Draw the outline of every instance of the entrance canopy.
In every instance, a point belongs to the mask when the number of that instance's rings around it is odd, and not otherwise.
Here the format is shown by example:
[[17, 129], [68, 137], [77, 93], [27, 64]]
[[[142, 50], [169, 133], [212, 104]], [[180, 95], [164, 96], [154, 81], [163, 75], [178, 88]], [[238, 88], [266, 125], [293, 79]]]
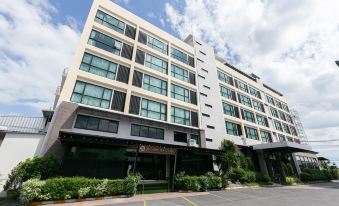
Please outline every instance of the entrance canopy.
[[318, 152], [313, 151], [310, 146], [296, 143], [292, 142], [285, 141], [283, 142], [276, 142], [264, 144], [253, 145], [253, 150], [262, 150], [268, 152], [279, 152], [288, 153], [303, 152], [316, 154]]

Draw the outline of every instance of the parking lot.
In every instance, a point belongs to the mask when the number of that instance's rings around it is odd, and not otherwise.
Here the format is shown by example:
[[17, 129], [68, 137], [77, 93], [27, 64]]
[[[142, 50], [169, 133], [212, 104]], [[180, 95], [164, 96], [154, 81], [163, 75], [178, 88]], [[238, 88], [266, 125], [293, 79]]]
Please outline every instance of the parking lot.
[[326, 206], [339, 206], [339, 182], [331, 182], [329, 183], [321, 183], [309, 185], [288, 186], [267, 188], [268, 187], [250, 188], [245, 188], [221, 191], [216, 191], [201, 193], [169, 193], [145, 195], [140, 195], [130, 198], [126, 198], [107, 200], [68, 204], [68, 206], [81, 205], [110, 205], [115, 206], [119, 205], [124, 206], [225, 206], [229, 205], [246, 206]]

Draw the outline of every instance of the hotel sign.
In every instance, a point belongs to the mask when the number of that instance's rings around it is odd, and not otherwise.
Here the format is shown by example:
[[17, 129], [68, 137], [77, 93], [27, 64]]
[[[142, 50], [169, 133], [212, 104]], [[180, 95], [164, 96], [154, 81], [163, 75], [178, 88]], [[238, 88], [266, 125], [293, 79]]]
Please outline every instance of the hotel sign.
[[177, 150], [173, 148], [169, 148], [158, 146], [144, 145], [140, 145], [139, 148], [139, 153], [147, 153], [154, 154], [171, 155], [175, 155], [177, 151]]

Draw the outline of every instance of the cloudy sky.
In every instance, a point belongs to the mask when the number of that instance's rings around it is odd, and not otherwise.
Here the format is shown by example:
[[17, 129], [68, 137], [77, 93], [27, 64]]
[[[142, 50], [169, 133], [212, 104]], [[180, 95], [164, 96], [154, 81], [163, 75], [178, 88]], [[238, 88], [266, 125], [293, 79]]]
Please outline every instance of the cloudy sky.
[[[114, 0], [118, 4], [159, 27], [180, 38], [184, 38], [190, 33], [214, 46], [217, 54], [244, 71], [257, 74], [266, 83], [284, 94], [292, 107], [299, 111], [307, 134], [311, 141], [339, 139], [339, 68], [334, 64], [334, 60], [339, 59], [339, 0], [285, 0], [281, 1], [263, 0], [184, 0], [157, 1], [149, 0]], [[62, 72], [70, 63], [91, 4], [91, 0], [16, 0], [1, 0], [0, 7], [0, 115], [18, 114], [39, 116], [41, 108], [49, 108], [52, 104], [56, 87], [59, 83]], [[339, 141], [330, 141], [326, 142], [311, 142], [312, 147], [323, 155], [339, 163]]]

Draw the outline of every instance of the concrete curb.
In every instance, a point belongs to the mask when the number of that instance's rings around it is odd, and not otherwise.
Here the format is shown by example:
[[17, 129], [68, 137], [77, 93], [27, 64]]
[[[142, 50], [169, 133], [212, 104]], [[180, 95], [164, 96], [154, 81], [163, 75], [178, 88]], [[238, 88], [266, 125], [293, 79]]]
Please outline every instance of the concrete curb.
[[131, 197], [134, 195], [118, 195], [116, 196], [110, 196], [98, 197], [88, 198], [70, 199], [65, 200], [47, 201], [34, 201], [30, 203], [29, 202], [29, 206], [47, 205], [52, 204], [56, 204], [73, 203], [78, 202], [91, 201], [107, 199], [125, 198]]

